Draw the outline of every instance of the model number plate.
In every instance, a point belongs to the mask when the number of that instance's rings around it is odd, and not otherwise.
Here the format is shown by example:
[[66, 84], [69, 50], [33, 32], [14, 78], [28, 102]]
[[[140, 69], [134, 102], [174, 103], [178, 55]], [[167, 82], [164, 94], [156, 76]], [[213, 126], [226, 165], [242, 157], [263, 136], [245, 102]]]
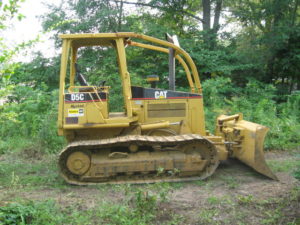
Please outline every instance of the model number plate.
[[75, 94], [71, 94], [71, 101], [84, 101], [85, 99], [85, 95], [82, 93], [77, 93]]

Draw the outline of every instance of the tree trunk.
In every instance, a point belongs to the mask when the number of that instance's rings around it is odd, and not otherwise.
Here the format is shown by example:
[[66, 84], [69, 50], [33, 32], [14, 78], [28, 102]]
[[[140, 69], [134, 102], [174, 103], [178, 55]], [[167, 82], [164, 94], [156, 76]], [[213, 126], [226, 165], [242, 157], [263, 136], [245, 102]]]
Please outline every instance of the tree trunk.
[[216, 5], [214, 11], [214, 18], [213, 27], [211, 33], [211, 49], [214, 49], [216, 47], [217, 43], [217, 36], [220, 26], [220, 22], [219, 24], [221, 11], [222, 7], [222, 4], [223, 0], [217, 0], [216, 3]]
[[295, 24], [295, 23], [297, 16], [297, 11], [299, 3], [299, 0], [296, 0], [292, 15], [291, 25], [294, 26]]
[[214, 18], [213, 29], [215, 33], [217, 33], [220, 27], [219, 21], [220, 19], [220, 15], [222, 7], [222, 2], [224, 1], [220, 0], [217, 0], [216, 2], [216, 6], [214, 12]]
[[203, 14], [203, 29], [204, 33], [203, 34], [203, 38], [204, 42], [208, 49], [209, 48], [211, 47], [210, 37], [211, 27], [210, 17], [211, 15], [211, 4], [210, 0], [202, 0]]
[[121, 31], [122, 27], [122, 23], [123, 9], [123, 0], [121, 0], [120, 3], [119, 9], [118, 24], [118, 31]]
[[[278, 48], [274, 42], [270, 42], [270, 44], [268, 44], [268, 48], [271, 55], [267, 63], [267, 77], [266, 75], [267, 82], [271, 83], [273, 79], [274, 78], [278, 79], [279, 75], [278, 76], [278, 71], [274, 69], [275, 63], [275, 61], [277, 57]], [[272, 36], [275, 37], [278, 35], [278, 27], [283, 15], [283, 13], [280, 9], [284, 6], [281, 3], [282, 0], [275, 0], [274, 3], [274, 16], [273, 25], [271, 31]]]
[[211, 27], [210, 19], [211, 13], [211, 4], [210, 0], [202, 0], [203, 14], [203, 30], [205, 31], [209, 31]]

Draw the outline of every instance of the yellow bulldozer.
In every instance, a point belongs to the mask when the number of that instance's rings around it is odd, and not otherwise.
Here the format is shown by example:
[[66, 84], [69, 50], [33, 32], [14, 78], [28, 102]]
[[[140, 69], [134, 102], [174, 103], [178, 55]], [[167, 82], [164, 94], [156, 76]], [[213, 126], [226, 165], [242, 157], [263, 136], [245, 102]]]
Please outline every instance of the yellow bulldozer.
[[[120, 183], [141, 183], [186, 181], [204, 179], [212, 175], [221, 161], [231, 157], [237, 158], [258, 172], [272, 179], [277, 179], [265, 162], [263, 147], [264, 139], [268, 129], [264, 126], [243, 120], [242, 114], [228, 115], [220, 115], [216, 120], [215, 134], [210, 134], [205, 128], [202, 90], [197, 69], [191, 57], [180, 47], [176, 36], [167, 35], [167, 41], [141, 34], [129, 32], [117, 33], [73, 34], [59, 35], [62, 40], [58, 120], [58, 134], [66, 137], [68, 144], [60, 153], [58, 163], [62, 177], [71, 184]], [[109, 112], [109, 93], [110, 87], [103, 84], [97, 86], [89, 85], [85, 78], [79, 71], [77, 63], [79, 49], [93, 46], [115, 50], [120, 78], [123, 91], [124, 110], [120, 112]], [[144, 87], [131, 85], [130, 74], [127, 67], [126, 54], [126, 47], [137, 47], [169, 54], [169, 77], [170, 85], [168, 90], [157, 88], [159, 77], [155, 75], [146, 77], [149, 84]], [[175, 59], [179, 62], [185, 72], [187, 81], [189, 85], [189, 92], [175, 91]]]

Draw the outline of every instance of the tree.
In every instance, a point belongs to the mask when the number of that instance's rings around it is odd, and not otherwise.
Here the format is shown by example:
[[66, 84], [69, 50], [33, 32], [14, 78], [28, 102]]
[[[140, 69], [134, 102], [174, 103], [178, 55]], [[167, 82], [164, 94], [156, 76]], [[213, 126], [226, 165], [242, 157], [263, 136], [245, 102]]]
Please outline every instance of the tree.
[[[196, 22], [199, 24], [194, 24], [195, 27], [202, 25], [204, 35], [203, 39], [207, 47], [212, 49], [216, 46], [216, 42], [217, 36], [220, 26], [220, 18], [223, 4], [223, 0], [204, 0], [200, 1], [182, 0], [152, 0], [147, 3], [142, 2], [138, 2], [120, 1], [124, 4], [128, 4], [143, 7], [149, 7], [153, 9], [157, 9], [164, 16], [166, 20], [171, 20], [170, 26], [174, 25], [172, 28], [177, 31], [178, 34], [183, 34], [186, 29], [192, 22]], [[213, 8], [214, 15], [213, 26], [211, 26], [212, 8]], [[198, 16], [199, 12], [203, 14], [202, 18]]]
[[16, 54], [22, 45], [11, 48], [6, 45], [4, 38], [4, 33], [6, 29], [7, 29], [9, 25], [9, 22], [12, 18], [17, 17], [20, 21], [23, 17], [22, 15], [18, 13], [18, 11], [20, 7], [20, 0], [12, 0], [5, 4], [1, 1], [0, 2], [0, 46], [1, 50], [0, 55], [0, 78], [1, 80], [0, 87], [2, 91], [0, 92], [6, 92], [3, 90], [8, 83], [9, 78], [10, 78], [14, 71], [16, 67], [16, 64], [11, 62], [12, 57]]
[[[216, 45], [216, 43], [217, 36], [220, 26], [220, 18], [223, 0], [214, 0], [216, 1], [210, 0], [202, 0], [203, 16], [203, 22], [204, 40], [209, 49], [214, 49]], [[213, 4], [214, 6], [214, 15], [213, 26], [211, 26], [211, 10]]]
[[[300, 28], [298, 12], [299, 10], [299, 0], [275, 0], [265, 1], [243, 0], [239, 0], [237, 1], [232, 1], [231, 6], [233, 16], [237, 18], [241, 23], [243, 27], [244, 36], [248, 36], [249, 42], [251, 40], [250, 47], [258, 50], [256, 54], [261, 54], [264, 56], [260, 58], [261, 70], [259, 78], [263, 81], [269, 83], [277, 83], [280, 81], [285, 86], [290, 86], [286, 89], [290, 91], [294, 88], [293, 86], [296, 82], [299, 90], [300, 85], [299, 74], [300, 69], [299, 46], [299, 38]], [[253, 42], [252, 40], [253, 34], [255, 39]]]
[[[9, 22], [12, 18], [17, 17], [18, 19], [22, 19], [22, 15], [18, 13], [20, 6], [20, 0], [12, 0], [5, 4], [1, 0], [0, 5], [0, 49], [1, 47], [0, 55], [0, 99], [5, 100], [8, 94], [13, 90], [14, 86], [10, 84], [9, 80], [11, 76], [14, 72], [17, 67], [17, 63], [12, 63], [11, 60], [16, 53], [17, 53], [21, 46], [18, 46], [11, 48], [6, 45], [4, 38], [4, 31], [8, 28]], [[0, 122], [6, 120], [14, 120], [16, 115], [14, 112], [10, 112], [4, 113], [6, 112], [0, 114]], [[0, 110], [2, 111], [3, 106], [0, 104]]]

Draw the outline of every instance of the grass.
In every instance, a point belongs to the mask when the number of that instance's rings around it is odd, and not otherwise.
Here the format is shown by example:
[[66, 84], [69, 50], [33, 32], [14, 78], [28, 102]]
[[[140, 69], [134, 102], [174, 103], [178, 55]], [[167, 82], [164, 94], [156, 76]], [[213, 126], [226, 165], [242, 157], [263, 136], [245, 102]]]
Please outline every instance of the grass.
[[44, 160], [33, 162], [18, 159], [10, 160], [7, 162], [2, 162], [0, 165], [0, 185], [4, 187], [20, 186], [25, 187], [50, 186], [52, 187], [61, 184], [61, 179], [58, 175], [58, 171], [54, 157], [50, 157], [48, 160]]
[[[117, 203], [115, 203], [104, 201], [89, 209], [82, 209], [82, 205], [79, 203], [70, 205], [66, 207], [60, 206], [52, 199], [41, 201], [35, 201], [15, 200], [12, 202], [7, 204], [1, 205], [0, 212], [0, 224], [105, 224], [128, 225], [130, 224], [135, 225], [152, 224], [160, 211], [159, 209], [161, 201], [159, 195], [158, 195], [139, 188], [134, 191], [127, 193], [127, 197]], [[182, 218], [174, 215], [170, 217], [170, 224], [177, 224]]]
[[1, 207], [0, 210], [0, 222], [3, 224], [91, 224], [87, 221], [93, 221], [93, 213], [98, 213], [98, 210], [79, 211], [77, 207], [75, 206], [67, 208], [61, 208], [57, 205], [55, 201], [51, 200], [46, 200], [44, 201], [26, 201], [14, 202]]
[[268, 160], [268, 164], [272, 171], [275, 172], [290, 172], [294, 170], [295, 168], [300, 166], [300, 157], [296, 157], [298, 158], [288, 158], [283, 161], [282, 160], [279, 164], [278, 161], [279, 160]]
[[171, 225], [184, 224], [184, 220], [185, 220], [184, 216], [176, 214], [172, 213], [174, 214], [171, 214], [171, 218], [170, 220], [163, 223], [161, 224], [166, 225]]
[[195, 184], [195, 185], [205, 189], [209, 189], [214, 188], [215, 184], [216, 185], [214, 181], [214, 178], [210, 177], [208, 177], [208, 178], [204, 180], [200, 180], [194, 181], [191, 183]]
[[215, 204], [219, 204], [221, 201], [221, 199], [217, 197], [213, 196], [211, 196], [207, 198], [207, 202], [212, 205]]
[[[73, 188], [67, 184], [59, 177], [56, 162], [56, 157], [52, 155], [44, 155], [41, 160], [27, 160], [26, 157], [17, 158], [15, 154], [8, 154], [0, 163], [0, 206], [0, 224], [94, 224], [151, 224], [160, 213], [159, 206], [168, 201], [168, 194], [171, 189], [178, 189], [183, 187], [184, 183], [160, 183], [145, 185], [133, 185], [127, 184], [117, 185], [101, 184], [89, 187], [77, 187]], [[97, 204], [89, 209], [84, 209], [80, 201], [75, 204], [62, 205], [54, 199], [55, 193], [53, 190], [58, 190], [59, 193], [63, 194], [64, 198], [69, 200], [76, 197], [75, 189], [90, 192], [92, 194], [97, 194]], [[42, 193], [45, 186], [49, 192], [50, 199], [46, 201], [37, 200], [33, 201], [25, 200], [31, 197], [32, 193]], [[115, 203], [107, 200], [106, 193], [115, 193], [123, 197]], [[174, 214], [169, 215], [166, 224], [177, 224], [182, 219]], [[22, 193], [26, 193], [24, 198], [19, 199], [18, 197]], [[105, 201], [99, 201], [102, 197], [106, 199]]]
[[239, 204], [243, 204], [243, 205], [252, 203], [253, 201], [253, 195], [238, 195], [237, 197]]
[[237, 179], [234, 177], [230, 175], [225, 175], [227, 176], [223, 176], [221, 179], [225, 182], [225, 186], [229, 188], [230, 189], [234, 189], [240, 186], [240, 185]]
[[291, 190], [289, 196], [285, 196], [284, 198], [274, 198], [263, 201], [258, 201], [254, 202], [259, 206], [263, 215], [263, 217], [260, 221], [261, 224], [265, 224], [269, 225], [276, 224], [284, 224], [295, 225], [300, 223], [300, 219], [296, 217], [291, 219], [287, 222], [289, 218], [284, 214], [288, 211], [298, 210], [297, 209], [296, 207], [299, 201], [300, 195], [300, 190], [299, 186], [297, 186]]
[[8, 139], [10, 140], [0, 140], [0, 154], [2, 154], [14, 152], [14, 153], [19, 152], [27, 148], [32, 148], [32, 141], [30, 138], [26, 137], [21, 137], [17, 136], [19, 137], [12, 137]]
[[217, 216], [220, 214], [220, 210], [215, 208], [211, 209], [203, 209], [199, 214], [199, 219], [198, 223], [201, 224], [221, 224], [221, 222], [217, 220]]
[[277, 196], [272, 198], [261, 200], [252, 195], [235, 195], [219, 197], [213, 196], [208, 197], [206, 201], [208, 204], [203, 207], [198, 215], [199, 218], [196, 224], [240, 224], [238, 225], [251, 224], [271, 225], [284, 224], [295, 225], [300, 223], [299, 217], [293, 217], [290, 215], [297, 215], [297, 213], [300, 195], [300, 188], [296, 185], [290, 192], [284, 196]]
[[[36, 159], [27, 157], [35, 151], [20, 151], [1, 155], [0, 168], [0, 223], [9, 224], [142, 224], [164, 224], [168, 225], [197, 223], [198, 224], [287, 224], [294, 225], [299, 224], [299, 220], [292, 216], [290, 212], [296, 209], [300, 195], [300, 188], [294, 188], [288, 193], [270, 199], [258, 200], [254, 194], [240, 194], [239, 190], [245, 181], [234, 175], [232, 170], [223, 171], [212, 178], [202, 181], [171, 183], [161, 183], [138, 185], [125, 184], [119, 185], [100, 184], [95, 186], [85, 187], [71, 186], [67, 184], [59, 177], [56, 162], [57, 158], [55, 155], [47, 154], [38, 155]], [[269, 161], [272, 169], [276, 172], [287, 172], [292, 174], [298, 161], [294, 154], [285, 159], [275, 159]], [[200, 200], [195, 192], [195, 206], [182, 200], [177, 201], [171, 193], [180, 191], [182, 195], [189, 191], [189, 187], [198, 187], [202, 194], [207, 192], [207, 196]], [[212, 194], [220, 189], [225, 193]], [[49, 195], [45, 195], [45, 191], [49, 191]], [[92, 206], [86, 206], [93, 201]]]

